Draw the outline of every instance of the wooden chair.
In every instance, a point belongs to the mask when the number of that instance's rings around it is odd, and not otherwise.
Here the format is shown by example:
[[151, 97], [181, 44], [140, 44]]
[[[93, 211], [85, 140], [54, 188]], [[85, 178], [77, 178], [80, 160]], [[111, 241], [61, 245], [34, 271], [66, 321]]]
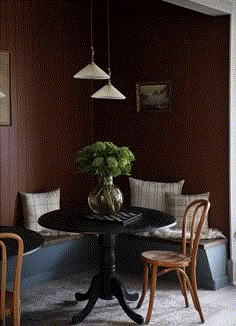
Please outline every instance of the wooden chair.
[[24, 250], [24, 246], [21, 237], [15, 234], [11, 233], [0, 233], [0, 239], [8, 239], [5, 241], [12, 241], [16, 242], [17, 246], [17, 253], [15, 270], [14, 277], [13, 291], [7, 291], [6, 288], [7, 264], [7, 250], [4, 241], [0, 240], [0, 248], [1, 248], [0, 252], [2, 260], [1, 261], [2, 266], [1, 267], [1, 277], [0, 300], [0, 324], [4, 326], [5, 324], [5, 317], [13, 315], [13, 326], [20, 326], [20, 284], [22, 263], [22, 259]]
[[[196, 272], [196, 260], [200, 236], [203, 223], [208, 211], [210, 207], [210, 203], [206, 200], [196, 200], [189, 204], [185, 211], [184, 215], [182, 231], [182, 237], [181, 252], [167, 251], [162, 251], [158, 250], [154, 251], [147, 251], [142, 253], [141, 257], [144, 263], [144, 268], [143, 291], [140, 299], [137, 308], [141, 307], [145, 297], [147, 289], [149, 272], [149, 266], [151, 269], [152, 278], [151, 276], [150, 298], [149, 305], [146, 317], [146, 323], [150, 322], [154, 302], [154, 298], [156, 287], [156, 281], [157, 277], [173, 270], [175, 270], [180, 284], [182, 293], [185, 299], [186, 308], [189, 306], [187, 294], [187, 287], [189, 288], [194, 305], [200, 316], [201, 322], [204, 323], [204, 318], [200, 304], [197, 291]], [[190, 216], [192, 216], [189, 247], [187, 253], [186, 244], [186, 231], [187, 221]], [[185, 271], [186, 267], [190, 267], [190, 279]], [[163, 268], [158, 272], [158, 267]]]

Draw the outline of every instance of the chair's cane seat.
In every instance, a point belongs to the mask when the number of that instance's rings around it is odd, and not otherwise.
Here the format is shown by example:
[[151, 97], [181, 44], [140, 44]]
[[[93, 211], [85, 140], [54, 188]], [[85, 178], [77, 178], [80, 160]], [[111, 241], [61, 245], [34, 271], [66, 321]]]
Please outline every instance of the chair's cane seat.
[[144, 261], [149, 264], [167, 267], [174, 267], [172, 268], [179, 267], [186, 267], [190, 265], [191, 259], [188, 255], [179, 253], [172, 251], [165, 251], [155, 250], [153, 251], [147, 251], [142, 253], [141, 256]]

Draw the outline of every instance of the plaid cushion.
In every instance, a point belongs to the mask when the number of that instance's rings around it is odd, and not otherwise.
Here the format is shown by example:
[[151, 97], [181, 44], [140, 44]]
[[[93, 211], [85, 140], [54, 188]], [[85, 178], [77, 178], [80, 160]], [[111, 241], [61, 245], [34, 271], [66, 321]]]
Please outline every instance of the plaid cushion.
[[130, 177], [129, 180], [130, 185], [131, 201], [131, 206], [143, 207], [146, 208], [155, 209], [163, 211], [166, 211], [165, 194], [169, 192], [177, 194], [181, 194], [184, 182], [184, 179], [178, 182], [170, 183], [166, 183], [146, 181], [135, 179]]
[[[168, 213], [176, 217], [177, 225], [176, 223], [176, 228], [182, 229], [184, 214], [185, 210], [189, 204], [195, 200], [202, 199], [210, 200], [209, 199], [210, 194], [208, 191], [207, 193], [191, 195], [178, 195], [170, 193], [166, 193], [166, 205], [167, 205], [166, 209]], [[208, 233], [209, 229], [208, 224], [208, 216], [206, 216], [205, 219], [202, 229], [202, 233]], [[196, 217], [195, 224], [197, 227], [202, 212], [201, 208]], [[191, 222], [192, 222], [191, 218], [189, 218], [187, 222], [187, 231], [191, 231]], [[189, 211], [189, 217], [190, 217], [194, 216], [193, 215], [194, 208]]]
[[45, 234], [58, 234], [59, 232], [45, 228], [39, 225], [38, 222], [39, 217], [46, 213], [60, 208], [60, 189], [49, 192], [39, 193], [30, 193], [20, 192], [20, 196], [22, 205], [24, 221], [24, 227], [31, 230]]

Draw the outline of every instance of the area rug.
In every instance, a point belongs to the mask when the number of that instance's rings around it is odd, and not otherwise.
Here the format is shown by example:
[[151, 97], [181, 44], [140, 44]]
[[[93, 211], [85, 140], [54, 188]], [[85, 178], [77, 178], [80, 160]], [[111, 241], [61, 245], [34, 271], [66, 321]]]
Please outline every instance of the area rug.
[[236, 324], [236, 313], [235, 309], [234, 311], [227, 309], [228, 310], [223, 310], [219, 312], [212, 317], [207, 320], [204, 324], [204, 326], [227, 326], [235, 326]]
[[[71, 325], [72, 316], [80, 311], [86, 304], [86, 302], [76, 302], [74, 296], [75, 291], [87, 292], [92, 275], [81, 274], [75, 275], [22, 291], [22, 313], [21, 326], [62, 326]], [[190, 298], [190, 308], [185, 308], [184, 299], [179, 289], [179, 285], [174, 283], [162, 280], [158, 281], [154, 307], [151, 320], [149, 326], [177, 326], [200, 325], [199, 313], [195, 310]], [[80, 325], [101, 326], [128, 326], [137, 325], [124, 312], [116, 299], [110, 301], [106, 301], [99, 299], [91, 312]], [[227, 292], [223, 289], [215, 291], [203, 290], [199, 290], [199, 296], [206, 322], [225, 309], [234, 310], [232, 305], [232, 299], [236, 292], [234, 288], [229, 288]], [[127, 277], [119, 276], [123, 283], [130, 292], [137, 291], [141, 294], [142, 284], [142, 280], [136, 277], [127, 279]], [[149, 292], [143, 305], [140, 309], [134, 310], [145, 317], [148, 308]], [[137, 302], [130, 302], [130, 307], [135, 308]], [[224, 326], [223, 324], [218, 326]], [[229, 324], [224, 325], [229, 326]]]

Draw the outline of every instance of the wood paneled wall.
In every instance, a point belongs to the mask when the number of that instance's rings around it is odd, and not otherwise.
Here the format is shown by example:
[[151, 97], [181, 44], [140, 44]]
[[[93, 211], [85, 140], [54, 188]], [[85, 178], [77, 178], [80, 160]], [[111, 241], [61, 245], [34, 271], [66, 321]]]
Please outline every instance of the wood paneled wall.
[[[100, 81], [93, 82], [73, 79], [73, 75], [90, 61], [90, 32], [89, 19], [90, 1], [53, 0], [37, 1], [0, 0], [0, 48], [12, 52], [12, 126], [0, 128], [0, 224], [21, 224], [17, 193], [21, 191], [48, 191], [60, 186], [61, 190], [62, 205], [79, 205], [85, 202], [92, 182], [89, 176], [75, 174], [73, 162], [78, 149], [94, 140], [110, 140], [117, 144], [130, 146], [137, 158], [133, 168], [133, 177], [166, 182], [186, 179], [183, 193], [190, 194], [211, 191], [211, 205], [210, 227], [221, 229], [225, 234], [229, 235], [229, 160], [228, 156], [229, 140], [228, 118], [229, 112], [229, 17], [211, 17], [155, 0], [139, 3], [131, 1], [110, 1], [110, 29], [112, 83], [128, 98], [124, 101], [91, 101], [90, 94], [105, 83]], [[135, 83], [143, 81], [159, 81], [172, 80], [174, 84], [173, 112], [166, 113], [146, 112], [136, 112]], [[94, 1], [94, 30], [95, 62], [105, 70], [107, 66], [106, 1]], [[119, 177], [116, 181], [129, 198], [128, 177]]]
[[[112, 7], [110, 16], [112, 20], [111, 34], [112, 74], [112, 83], [128, 98], [124, 101], [118, 101], [102, 102], [98, 100], [94, 103], [95, 120], [95, 139], [109, 139], [117, 144], [130, 146], [136, 157], [133, 169], [132, 176], [140, 179], [166, 182], [184, 180], [183, 194], [192, 194], [210, 192], [211, 208], [209, 219], [210, 227], [222, 230], [225, 235], [229, 234], [229, 131], [228, 123], [229, 111], [229, 16], [213, 17], [194, 12], [159, 1], [152, 1], [133, 6], [123, 14], [123, 8]], [[167, 81], [174, 81], [173, 112], [162, 113], [147, 111], [136, 112], [136, 101], [135, 86], [136, 82], [157, 81]], [[120, 177], [115, 180], [120, 184], [128, 199], [128, 178]], [[120, 2], [125, 6], [125, 0]]]
[[10, 127], [0, 127], [0, 224], [10, 225], [23, 222], [19, 215], [19, 201], [17, 195], [19, 191], [35, 192], [40, 191], [48, 191], [61, 187], [61, 205], [79, 205], [86, 197], [90, 179], [75, 173], [73, 163], [76, 152], [82, 146], [93, 140], [93, 120], [91, 104], [88, 100], [92, 84], [80, 82], [73, 78], [74, 74], [87, 63], [90, 43], [87, 36], [89, 32], [89, 8], [81, 2], [77, 5], [72, 1], [56, 1], [50, 0], [42, 1], [32, 0], [28, 1], [8, 0], [0, 0], [0, 22], [1, 26], [0, 43], [0, 49], [10, 51], [12, 60], [11, 67], [11, 75], [12, 123]]

